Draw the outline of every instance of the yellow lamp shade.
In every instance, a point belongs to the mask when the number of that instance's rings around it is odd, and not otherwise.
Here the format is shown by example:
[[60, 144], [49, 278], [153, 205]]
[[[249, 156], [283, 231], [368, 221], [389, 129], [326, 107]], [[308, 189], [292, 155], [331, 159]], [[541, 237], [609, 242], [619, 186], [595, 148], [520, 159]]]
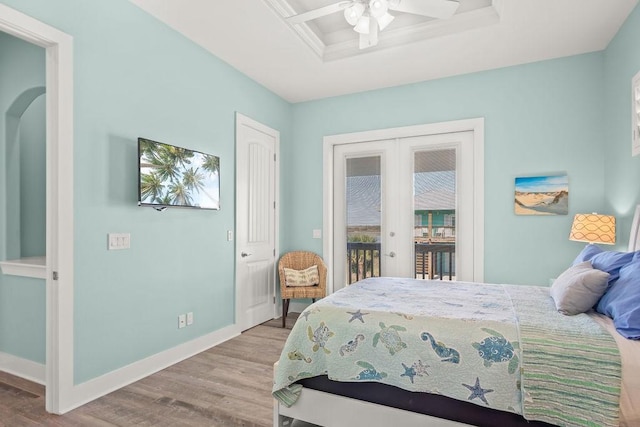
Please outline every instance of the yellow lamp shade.
[[615, 226], [615, 217], [610, 215], [601, 215], [594, 213], [590, 214], [576, 214], [572, 225], [569, 240], [592, 243], [615, 244], [616, 229]]

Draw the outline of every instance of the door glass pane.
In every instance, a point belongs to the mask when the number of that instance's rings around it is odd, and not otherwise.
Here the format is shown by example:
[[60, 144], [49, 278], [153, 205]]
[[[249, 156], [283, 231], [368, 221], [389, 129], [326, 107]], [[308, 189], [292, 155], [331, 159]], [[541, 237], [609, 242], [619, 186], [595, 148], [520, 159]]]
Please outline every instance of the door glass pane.
[[414, 239], [415, 277], [421, 279], [455, 280], [456, 209], [456, 149], [442, 149], [415, 152], [413, 181], [414, 187]]
[[347, 257], [347, 283], [350, 284], [367, 277], [377, 277], [381, 276], [380, 265], [381, 233], [381, 159], [379, 155], [370, 157], [352, 158], [346, 160], [346, 175]]

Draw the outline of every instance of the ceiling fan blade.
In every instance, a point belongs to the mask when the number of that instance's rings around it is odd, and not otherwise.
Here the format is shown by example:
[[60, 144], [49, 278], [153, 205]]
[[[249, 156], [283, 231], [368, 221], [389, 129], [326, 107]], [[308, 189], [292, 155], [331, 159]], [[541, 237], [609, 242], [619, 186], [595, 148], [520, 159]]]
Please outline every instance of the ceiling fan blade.
[[343, 10], [350, 5], [353, 1], [344, 1], [326, 6], [296, 15], [291, 16], [285, 19], [291, 24], [298, 24], [315, 19], [338, 12]]
[[459, 2], [451, 0], [397, 0], [389, 2], [389, 9], [402, 12], [420, 15], [442, 19], [449, 19], [454, 15], [459, 6]]
[[359, 49], [365, 49], [371, 47], [377, 46], [379, 39], [378, 35], [379, 31], [377, 20], [373, 19], [370, 19], [369, 33], [360, 33], [359, 42]]

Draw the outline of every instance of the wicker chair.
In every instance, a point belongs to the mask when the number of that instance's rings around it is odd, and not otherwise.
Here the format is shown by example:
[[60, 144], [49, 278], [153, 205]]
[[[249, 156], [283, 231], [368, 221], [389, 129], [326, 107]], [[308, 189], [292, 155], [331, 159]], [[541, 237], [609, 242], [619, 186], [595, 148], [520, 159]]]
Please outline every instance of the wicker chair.
[[[283, 302], [282, 328], [286, 327], [286, 317], [288, 313], [290, 299], [311, 298], [314, 303], [317, 298], [323, 298], [326, 294], [326, 284], [327, 268], [322, 258], [318, 255], [312, 252], [302, 251], [295, 251], [284, 254], [280, 259], [278, 265], [281, 295]], [[294, 287], [286, 286], [284, 268], [288, 268], [298, 270], [302, 270], [310, 267], [314, 265], [318, 265], [319, 281], [319, 285], [299, 287], [299, 286]]]

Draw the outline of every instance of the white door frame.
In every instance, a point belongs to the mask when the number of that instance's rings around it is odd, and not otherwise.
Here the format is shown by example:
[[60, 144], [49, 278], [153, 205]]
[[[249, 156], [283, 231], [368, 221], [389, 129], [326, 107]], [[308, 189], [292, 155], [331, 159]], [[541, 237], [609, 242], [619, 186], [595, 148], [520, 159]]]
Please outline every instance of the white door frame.
[[[74, 321], [73, 317], [74, 275], [73, 169], [74, 163], [73, 96], [73, 37], [4, 5], [0, 4], [0, 30], [11, 35], [46, 49], [46, 162], [47, 166], [46, 183], [46, 354], [46, 411], [60, 413], [70, 406], [74, 384], [74, 348], [73, 339]], [[55, 272], [57, 280], [52, 279]]]
[[[273, 292], [274, 298], [277, 294], [277, 261], [279, 252], [279, 211], [280, 201], [279, 197], [280, 191], [280, 166], [280, 134], [272, 129], [236, 111], [236, 138], [238, 137], [240, 127], [244, 125], [252, 127], [272, 136], [273, 134], [275, 140], [275, 187], [274, 191], [275, 203], [274, 222], [275, 246], [274, 263]], [[244, 321], [240, 319], [241, 307], [241, 295], [240, 288], [237, 282], [238, 273], [237, 275], [238, 266], [237, 261], [234, 267], [235, 272], [235, 287], [236, 291], [235, 296], [235, 324], [241, 326], [240, 330], [244, 330]], [[279, 311], [278, 304], [273, 304], [273, 318], [277, 317]], [[237, 202], [236, 204], [236, 229], [233, 233], [237, 236], [238, 219]], [[237, 239], [234, 239], [234, 254], [237, 254]], [[238, 170], [238, 159], [236, 150], [235, 169]], [[237, 189], [237, 172], [236, 171], [235, 183]], [[237, 260], [237, 255], [234, 259]]]
[[[474, 250], [473, 269], [473, 281], [480, 282], [484, 281], [484, 118], [476, 118], [462, 120], [359, 132], [326, 136], [323, 140], [323, 159], [324, 163], [323, 172], [323, 256], [329, 272], [333, 271], [334, 243], [333, 234], [334, 222], [333, 218], [334, 204], [333, 200], [334, 146], [344, 144], [430, 135], [469, 131], [473, 132], [474, 164], [473, 170], [474, 188], [474, 217], [473, 246]], [[334, 291], [333, 277], [332, 273], [328, 275], [328, 294]]]

